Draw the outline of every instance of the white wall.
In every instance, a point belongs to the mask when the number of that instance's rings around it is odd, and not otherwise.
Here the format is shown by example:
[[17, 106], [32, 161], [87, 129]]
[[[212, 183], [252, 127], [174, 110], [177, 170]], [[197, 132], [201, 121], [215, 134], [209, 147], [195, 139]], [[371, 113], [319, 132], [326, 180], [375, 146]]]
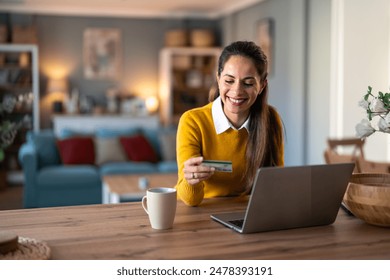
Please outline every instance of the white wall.
[[[333, 13], [339, 13], [341, 20], [334, 31], [343, 34], [342, 50], [338, 50], [343, 54], [338, 59], [331, 71], [335, 71], [335, 67], [341, 67], [342, 71], [336, 76], [331, 76], [332, 82], [342, 81], [339, 98], [331, 102], [331, 106], [339, 106], [342, 110], [342, 115], [336, 120], [340, 125], [340, 131], [331, 130], [329, 134], [340, 136], [355, 136], [355, 126], [361, 119], [365, 117], [364, 110], [356, 105], [366, 91], [369, 84], [373, 87], [374, 92], [381, 91], [389, 91], [389, 52], [390, 48], [389, 39], [390, 25], [389, 20], [390, 0], [333, 0], [332, 5], [337, 8], [332, 10]], [[390, 142], [386, 134], [379, 133], [367, 138], [366, 157], [375, 160], [389, 160], [388, 154]]]

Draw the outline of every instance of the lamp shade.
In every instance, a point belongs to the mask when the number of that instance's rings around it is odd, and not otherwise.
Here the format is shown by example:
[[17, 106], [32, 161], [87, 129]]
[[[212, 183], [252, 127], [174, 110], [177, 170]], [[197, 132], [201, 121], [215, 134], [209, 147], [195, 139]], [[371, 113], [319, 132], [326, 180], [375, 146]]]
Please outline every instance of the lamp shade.
[[63, 93], [67, 92], [68, 88], [68, 84], [66, 79], [64, 78], [58, 79], [54, 79], [52, 78], [48, 80], [47, 91], [49, 93], [53, 93], [58, 92]]

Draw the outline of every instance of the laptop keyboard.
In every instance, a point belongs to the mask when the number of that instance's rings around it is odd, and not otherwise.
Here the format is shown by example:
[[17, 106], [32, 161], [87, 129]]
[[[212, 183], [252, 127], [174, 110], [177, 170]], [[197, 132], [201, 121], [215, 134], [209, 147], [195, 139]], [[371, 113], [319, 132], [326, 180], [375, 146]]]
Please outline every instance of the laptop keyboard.
[[241, 219], [237, 220], [233, 220], [228, 222], [240, 228], [242, 228], [244, 221], [244, 219]]

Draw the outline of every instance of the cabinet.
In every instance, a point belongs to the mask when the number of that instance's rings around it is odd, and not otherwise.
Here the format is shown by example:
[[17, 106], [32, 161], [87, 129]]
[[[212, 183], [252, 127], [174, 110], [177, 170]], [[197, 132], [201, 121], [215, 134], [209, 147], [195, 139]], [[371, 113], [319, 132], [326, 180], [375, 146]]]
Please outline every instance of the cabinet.
[[0, 117], [0, 124], [5, 120], [20, 124], [20, 127], [12, 144], [5, 149], [5, 158], [2, 163], [7, 171], [19, 170], [17, 155], [21, 144], [24, 143], [27, 131], [32, 130], [39, 131], [39, 102], [38, 57], [38, 49], [36, 45], [12, 44], [0, 44], [0, 102], [4, 103], [5, 100], [12, 100], [11, 111], [3, 111]]
[[165, 48], [160, 51], [159, 64], [160, 71], [159, 76], [160, 119], [162, 123], [166, 125], [173, 124], [177, 124], [180, 117], [187, 110], [207, 104], [209, 91], [216, 78], [217, 63], [221, 50], [220, 48], [206, 48], [185, 47], [181, 48]]

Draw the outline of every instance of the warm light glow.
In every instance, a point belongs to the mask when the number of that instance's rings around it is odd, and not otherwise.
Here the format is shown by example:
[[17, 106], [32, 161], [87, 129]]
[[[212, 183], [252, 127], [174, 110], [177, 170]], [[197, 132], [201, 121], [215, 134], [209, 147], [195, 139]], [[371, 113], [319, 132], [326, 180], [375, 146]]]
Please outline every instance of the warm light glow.
[[145, 104], [147, 109], [149, 113], [153, 113], [157, 111], [158, 110], [159, 102], [156, 96], [151, 96], [147, 98], [146, 97]]
[[52, 57], [48, 58], [42, 58], [40, 61], [40, 69], [42, 69], [42, 73], [43, 75], [48, 77], [49, 78], [60, 79], [66, 77], [67, 77], [75, 70], [76, 66], [75, 62], [62, 58], [61, 59], [57, 57]]
[[127, 87], [125, 89], [132, 93], [141, 98], [145, 99], [150, 96], [154, 96], [158, 90], [158, 89], [157, 85], [155, 81], [147, 78], [138, 78], [140, 79], [133, 83]]

